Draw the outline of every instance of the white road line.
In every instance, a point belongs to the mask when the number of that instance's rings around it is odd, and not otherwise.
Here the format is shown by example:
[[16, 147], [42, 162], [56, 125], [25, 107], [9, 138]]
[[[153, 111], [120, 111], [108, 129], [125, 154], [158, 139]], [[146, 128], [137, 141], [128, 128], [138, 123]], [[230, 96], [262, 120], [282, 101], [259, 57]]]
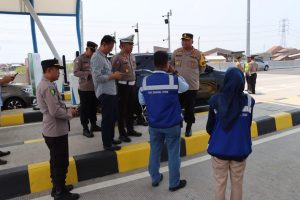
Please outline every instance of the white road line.
[[8, 126], [0, 127], [0, 131], [3, 130], [12, 128], [25, 127], [31, 126], [38, 125], [42, 124], [42, 122], [35, 122], [33, 123], [24, 124], [18, 125]]
[[[149, 177], [149, 173], [146, 171], [141, 173], [140, 173], [110, 180], [97, 183], [77, 188], [73, 190], [74, 193], [78, 193], [81, 194], [101, 189], [126, 183]], [[274, 135], [264, 138], [253, 141], [253, 146], [254, 146], [268, 142], [281, 138], [294, 134], [300, 131], [300, 127], [295, 129], [283, 132], [279, 134]], [[209, 155], [205, 155], [200, 157], [199, 157], [182, 162], [181, 167], [181, 168], [193, 165], [198, 164], [205, 161], [210, 160], [211, 156]], [[51, 199], [51, 195], [49, 195], [41, 197], [35, 199], [37, 200], [47, 200]], [[168, 166], [160, 168], [160, 172], [163, 173], [168, 172]]]

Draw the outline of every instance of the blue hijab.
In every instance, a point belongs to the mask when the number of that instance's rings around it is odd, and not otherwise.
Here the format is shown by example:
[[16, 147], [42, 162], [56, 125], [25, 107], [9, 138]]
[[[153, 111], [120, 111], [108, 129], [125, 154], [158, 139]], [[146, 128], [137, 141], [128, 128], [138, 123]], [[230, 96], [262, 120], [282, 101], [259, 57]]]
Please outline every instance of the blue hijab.
[[212, 109], [216, 109], [220, 118], [222, 127], [225, 131], [229, 131], [233, 126], [243, 109], [245, 102], [245, 93], [244, 95], [245, 80], [244, 75], [241, 70], [235, 67], [231, 67], [226, 71], [223, 86], [223, 87], [219, 93], [215, 95], [209, 100], [209, 104]]

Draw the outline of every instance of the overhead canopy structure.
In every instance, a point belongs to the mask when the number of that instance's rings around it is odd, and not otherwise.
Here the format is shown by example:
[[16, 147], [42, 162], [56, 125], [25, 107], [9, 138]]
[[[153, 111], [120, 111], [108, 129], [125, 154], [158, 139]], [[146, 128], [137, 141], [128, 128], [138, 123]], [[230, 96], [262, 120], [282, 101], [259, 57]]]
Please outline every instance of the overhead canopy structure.
[[81, 53], [83, 46], [82, 47], [83, 42], [82, 9], [82, 5], [81, 0], [0, 0], [0, 14], [28, 15], [31, 15], [30, 20], [31, 18], [31, 28], [33, 47], [34, 53], [38, 53], [37, 39], [36, 41], [35, 21], [38, 26], [40, 30], [51, 50], [56, 58], [58, 54], [48, 35], [38, 17], [39, 16], [67, 16], [76, 17], [76, 23], [77, 37], [79, 50]]

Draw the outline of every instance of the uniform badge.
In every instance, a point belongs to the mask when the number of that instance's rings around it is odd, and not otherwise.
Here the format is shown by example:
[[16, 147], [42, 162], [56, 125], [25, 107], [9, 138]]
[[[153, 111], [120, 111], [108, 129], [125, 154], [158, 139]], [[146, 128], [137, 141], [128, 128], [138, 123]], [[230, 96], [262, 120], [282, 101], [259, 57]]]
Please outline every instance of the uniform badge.
[[50, 89], [50, 93], [54, 96], [56, 93], [55, 89], [51, 88], [53, 89]]

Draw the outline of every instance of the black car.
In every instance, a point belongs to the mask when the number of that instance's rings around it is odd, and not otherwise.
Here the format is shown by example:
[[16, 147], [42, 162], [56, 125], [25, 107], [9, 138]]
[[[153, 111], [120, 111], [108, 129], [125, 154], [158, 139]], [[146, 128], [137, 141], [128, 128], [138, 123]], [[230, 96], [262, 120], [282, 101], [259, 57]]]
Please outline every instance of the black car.
[[27, 107], [32, 106], [33, 103], [35, 99], [35, 97], [33, 94], [32, 90], [32, 86], [24, 84], [16, 83], [12, 83], [5, 85], [1, 86], [2, 88], [2, 95], [3, 105], [3, 109], [12, 109], [23, 108]]
[[[212, 67], [207, 65], [205, 71], [206, 72], [201, 73], [199, 78], [200, 82], [200, 86], [197, 95], [197, 102], [201, 103], [206, 101], [222, 87], [224, 78], [225, 72], [216, 70]], [[150, 74], [151, 74], [154, 69], [153, 53], [148, 53], [144, 54], [135, 54], [136, 61], [137, 67], [136, 72], [137, 82], [137, 86], [141, 88], [143, 76], [144, 77]], [[171, 60], [171, 54], [169, 54], [169, 60]]]

